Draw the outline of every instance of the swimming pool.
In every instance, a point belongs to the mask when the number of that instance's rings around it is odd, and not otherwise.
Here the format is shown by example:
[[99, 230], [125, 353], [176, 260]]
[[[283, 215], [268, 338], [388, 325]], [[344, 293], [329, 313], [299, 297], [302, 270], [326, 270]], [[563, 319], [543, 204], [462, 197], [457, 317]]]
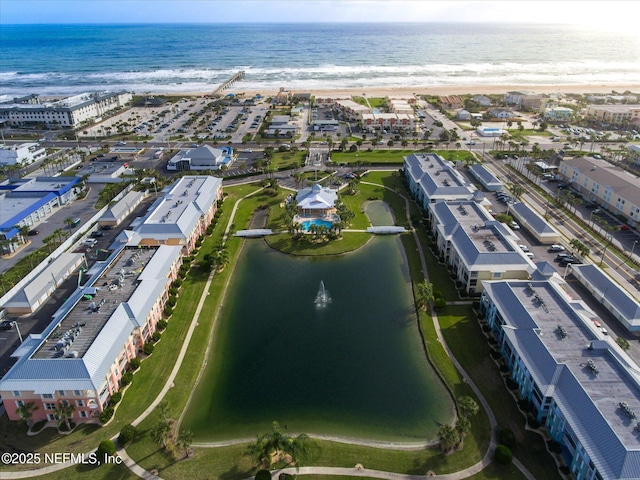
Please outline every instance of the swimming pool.
[[303, 232], [304, 231], [309, 231], [310, 226], [313, 225], [320, 225], [325, 227], [329, 229], [332, 227], [333, 223], [332, 221], [323, 220], [319, 219], [313, 219], [309, 220], [306, 220], [301, 222]]

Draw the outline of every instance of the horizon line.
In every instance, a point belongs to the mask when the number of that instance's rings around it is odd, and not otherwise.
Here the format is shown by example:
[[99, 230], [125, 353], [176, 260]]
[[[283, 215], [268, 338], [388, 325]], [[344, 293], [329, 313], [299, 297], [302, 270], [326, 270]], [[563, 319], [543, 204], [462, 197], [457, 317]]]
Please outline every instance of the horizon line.
[[472, 20], [435, 20], [367, 20], [359, 21], [355, 20], [343, 21], [338, 20], [332, 21], [316, 21], [312, 20], [282, 21], [271, 20], [239, 21], [235, 20], [210, 22], [196, 21], [182, 21], [178, 22], [172, 21], [159, 21], [147, 22], [143, 21], [121, 22], [98, 22], [94, 21], [76, 22], [36, 22], [32, 23], [28, 22], [6, 23], [0, 22], [0, 26], [51, 25], [102, 25], [106, 26], [123, 25], [244, 25], [265, 24], [284, 25], [307, 24], [327, 25], [336, 24], [413, 24], [439, 24], [462, 25], [484, 24], [505, 25], [527, 25], [550, 26], [580, 26], [582, 25], [569, 22], [550, 22], [524, 21], [520, 20], [516, 21]]

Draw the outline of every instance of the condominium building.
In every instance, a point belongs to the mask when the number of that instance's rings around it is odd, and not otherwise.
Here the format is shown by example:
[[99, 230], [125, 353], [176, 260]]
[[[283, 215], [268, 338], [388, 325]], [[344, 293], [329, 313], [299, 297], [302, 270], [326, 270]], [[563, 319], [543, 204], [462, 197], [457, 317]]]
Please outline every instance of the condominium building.
[[222, 197], [222, 179], [210, 176], [184, 176], [164, 191], [164, 195], [151, 206], [146, 216], [134, 225], [132, 231], [126, 231], [121, 234], [122, 240], [126, 241], [129, 245], [134, 244], [142, 246], [163, 245], [180, 245], [183, 249], [183, 253], [187, 255], [193, 250], [196, 242], [205, 232], [212, 220], [217, 209], [217, 203]]
[[519, 239], [508, 227], [497, 221], [489, 214], [487, 209], [474, 201], [441, 201], [429, 204], [429, 219], [437, 250], [441, 258], [450, 268], [460, 288], [472, 295], [483, 291], [483, 283], [490, 280], [505, 279], [528, 279], [537, 268], [518, 245]]
[[341, 110], [348, 120], [354, 121], [358, 121], [362, 120], [362, 115], [372, 113], [372, 109], [366, 106], [353, 101], [354, 100], [346, 100], [338, 99], [340, 100], [335, 100], [334, 105], [337, 108]]
[[433, 153], [414, 153], [404, 158], [404, 171], [410, 191], [414, 199], [422, 206], [423, 210], [428, 211], [430, 203], [445, 200], [469, 200], [473, 199], [480, 200], [485, 196], [455, 168], [454, 164]]
[[559, 107], [550, 107], [544, 108], [543, 112], [543, 116], [545, 120], [556, 121], [569, 121], [573, 118], [574, 112], [572, 109], [565, 107]]
[[392, 131], [400, 129], [412, 131], [415, 127], [415, 116], [413, 113], [409, 114], [403, 113], [377, 113], [372, 113], [362, 114], [360, 119], [363, 123], [363, 127], [370, 131], [381, 130], [387, 130]]
[[623, 215], [631, 227], [636, 227], [640, 219], [640, 187], [638, 183], [638, 177], [601, 159], [597, 159], [590, 157], [577, 157], [563, 160], [559, 165], [558, 174], [576, 191], [582, 195], [585, 200], [596, 203], [616, 215]]
[[636, 104], [623, 104], [621, 105], [591, 105], [587, 106], [585, 116], [591, 120], [605, 124], [616, 125], [620, 125], [625, 123], [637, 125], [640, 125], [640, 105]]
[[6, 121], [9, 125], [20, 126], [31, 126], [39, 124], [61, 127], [75, 127], [87, 121], [95, 119], [112, 110], [123, 107], [132, 100], [132, 94], [128, 92], [96, 92], [94, 93], [84, 93], [53, 102], [41, 103], [38, 98], [34, 99], [29, 103], [14, 103], [8, 102], [0, 103], [0, 121]]
[[607, 336], [598, 327], [598, 317], [583, 302], [571, 299], [555, 281], [539, 281], [506, 280], [485, 282], [479, 309], [492, 330], [520, 397], [530, 405], [531, 414], [561, 448], [561, 455], [576, 480], [609, 479], [640, 479], [640, 445], [638, 441], [640, 426], [636, 412], [640, 413], [640, 378], [637, 365]]
[[33, 411], [32, 422], [57, 420], [56, 409], [65, 402], [76, 408], [71, 419], [75, 423], [92, 421], [108, 404], [113, 394], [119, 390], [122, 377], [132, 360], [149, 340], [162, 316], [170, 285], [176, 277], [182, 261], [182, 250], [180, 246], [137, 247], [133, 248], [123, 245], [104, 262], [97, 262], [87, 273], [88, 283], [77, 289], [55, 314], [51, 323], [40, 334], [31, 334], [13, 354], [17, 360], [0, 381], [0, 391], [8, 417], [12, 420], [20, 420], [19, 407], [30, 402], [37, 408]]

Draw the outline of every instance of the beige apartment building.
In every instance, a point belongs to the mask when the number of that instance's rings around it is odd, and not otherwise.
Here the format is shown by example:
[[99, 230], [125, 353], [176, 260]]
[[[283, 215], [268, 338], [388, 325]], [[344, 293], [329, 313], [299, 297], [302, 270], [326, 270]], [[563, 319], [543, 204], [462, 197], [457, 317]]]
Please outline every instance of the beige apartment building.
[[591, 120], [606, 124], [619, 125], [626, 123], [640, 125], [640, 105], [636, 104], [627, 104], [625, 105], [588, 105], [586, 111], [586, 117]]
[[630, 226], [637, 227], [640, 216], [640, 188], [638, 177], [615, 166], [605, 161], [589, 157], [580, 157], [562, 161], [558, 169], [559, 175], [576, 191], [580, 193], [585, 200], [595, 203], [616, 215], [623, 215]]

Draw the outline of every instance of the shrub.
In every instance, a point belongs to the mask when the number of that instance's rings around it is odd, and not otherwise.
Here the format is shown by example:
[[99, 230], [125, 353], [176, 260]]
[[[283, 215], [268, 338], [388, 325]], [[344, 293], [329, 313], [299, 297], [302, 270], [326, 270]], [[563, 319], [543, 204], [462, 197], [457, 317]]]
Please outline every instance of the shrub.
[[495, 450], [494, 457], [497, 462], [503, 465], [509, 465], [512, 461], [513, 455], [511, 451], [507, 446], [503, 445], [498, 445]]
[[523, 399], [518, 401], [518, 405], [521, 410], [527, 413], [531, 411], [531, 405], [529, 401], [525, 399]]
[[255, 480], [270, 480], [271, 478], [271, 474], [268, 470], [262, 469], [257, 472], [255, 476]]
[[170, 306], [170, 307], [174, 307], [175, 306], [177, 302], [177, 298], [174, 296], [170, 296], [167, 301], [166, 304]]
[[548, 449], [553, 453], [561, 453], [562, 451], [562, 446], [559, 442], [552, 440], [551, 440], [547, 442]]
[[133, 373], [129, 371], [124, 374], [123, 375], [121, 379], [121, 384], [122, 386], [126, 386], [130, 384], [132, 382], [133, 378]]
[[159, 330], [163, 330], [167, 328], [168, 323], [166, 320], [162, 319], [160, 319], [157, 323], [157, 325], [156, 325]]
[[491, 327], [488, 325], [483, 325], [482, 328], [483, 332], [486, 332], [484, 333], [491, 331]]
[[506, 381], [506, 383], [507, 387], [511, 390], [515, 390], [519, 387], [518, 386], [517, 382], [510, 378], [509, 377]]
[[539, 421], [532, 416], [530, 416], [529, 418], [528, 416], [527, 422], [530, 428], [535, 429], [536, 429], [540, 428], [541, 424]]
[[434, 299], [434, 307], [437, 309], [446, 307], [446, 301], [444, 298], [440, 297]]
[[110, 400], [113, 405], [115, 405], [121, 401], [122, 396], [121, 392], [117, 392], [113, 393]]
[[498, 359], [502, 357], [502, 356], [501, 352], [496, 350], [492, 350], [490, 355], [491, 355], [492, 358], [497, 360]]
[[111, 407], [109, 407], [105, 409], [100, 413], [99, 418], [100, 422], [104, 424], [108, 422], [112, 417], [114, 413], [114, 409]]
[[163, 311], [163, 313], [166, 317], [170, 317], [171, 316], [173, 312], [173, 308], [170, 306], [166, 305]]
[[500, 372], [503, 373], [508, 373], [510, 369], [509, 368], [507, 365], [501, 365], [500, 368]]
[[139, 358], [135, 357], [130, 360], [129, 365], [130, 370], [133, 371], [137, 370], [140, 366], [141, 361], [140, 360]]
[[161, 337], [161, 333], [157, 331], [155, 331], [152, 335], [152, 340], [155, 342], [159, 341]]
[[172, 287], [174, 287], [179, 289], [181, 287], [182, 283], [183, 282], [179, 279], [175, 279], [172, 283]]
[[500, 428], [497, 434], [498, 442], [510, 448], [514, 447], [516, 443], [516, 439], [515, 435], [512, 430], [505, 428]]
[[146, 343], [143, 348], [143, 352], [147, 355], [151, 355], [153, 353], [154, 349], [154, 345], [150, 343]]
[[434, 290], [433, 294], [435, 299], [440, 298], [444, 298], [444, 295], [442, 291], [438, 290]]
[[114, 442], [110, 440], [103, 440], [99, 445], [96, 454], [99, 461], [103, 462], [107, 456], [113, 456], [116, 452], [116, 448]]
[[129, 444], [135, 437], [136, 429], [134, 426], [129, 424], [124, 426], [121, 431], [118, 437], [118, 443], [123, 447]]

